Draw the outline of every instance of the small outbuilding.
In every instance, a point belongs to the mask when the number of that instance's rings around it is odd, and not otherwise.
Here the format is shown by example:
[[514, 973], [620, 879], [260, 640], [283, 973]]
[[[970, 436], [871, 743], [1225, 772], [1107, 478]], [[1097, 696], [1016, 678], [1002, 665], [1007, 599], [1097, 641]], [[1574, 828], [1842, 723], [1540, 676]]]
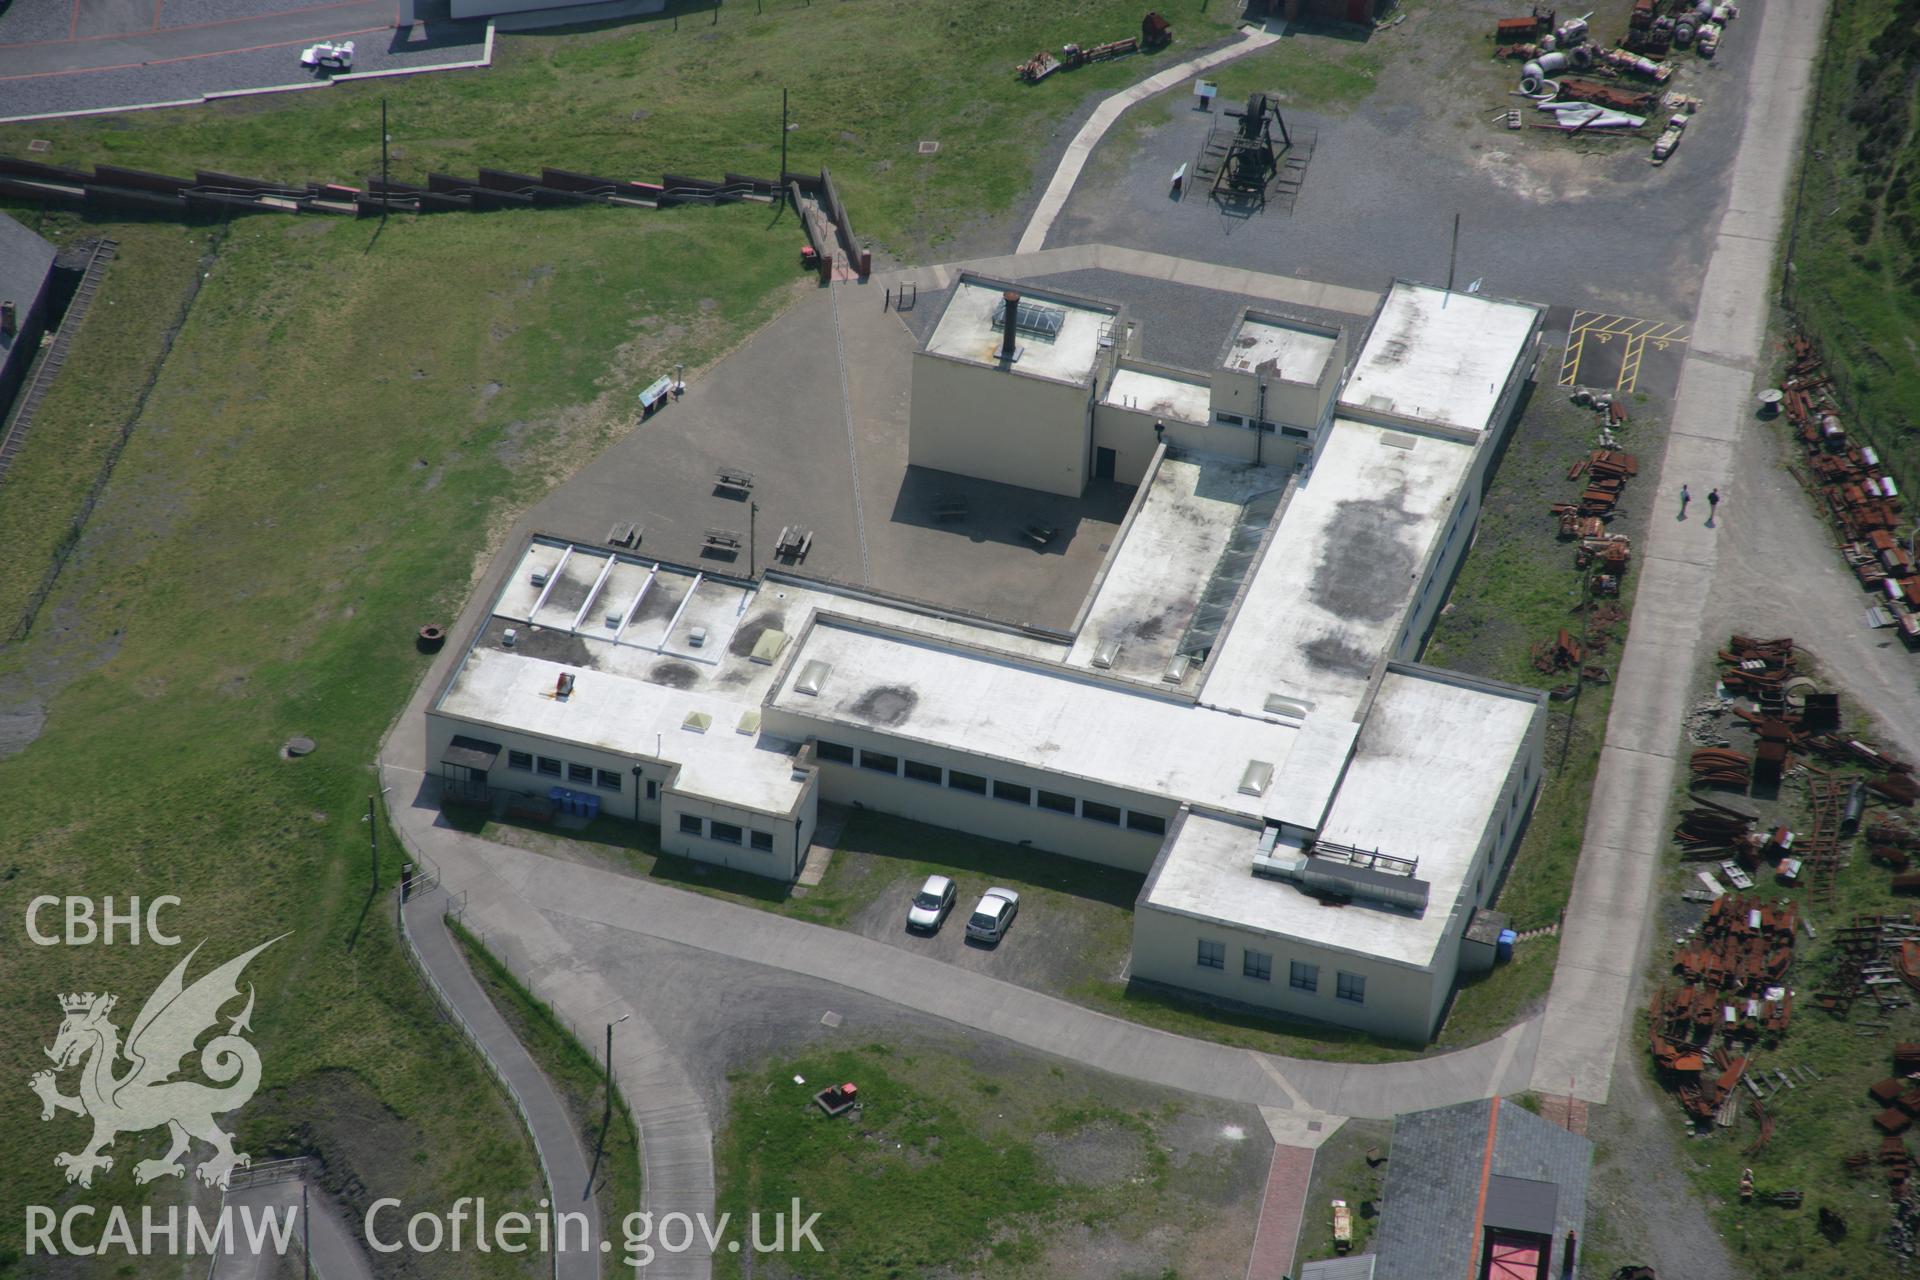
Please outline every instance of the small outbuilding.
[[13, 218], [0, 213], [0, 422], [5, 420], [24, 381], [45, 330], [56, 252], [53, 245]]

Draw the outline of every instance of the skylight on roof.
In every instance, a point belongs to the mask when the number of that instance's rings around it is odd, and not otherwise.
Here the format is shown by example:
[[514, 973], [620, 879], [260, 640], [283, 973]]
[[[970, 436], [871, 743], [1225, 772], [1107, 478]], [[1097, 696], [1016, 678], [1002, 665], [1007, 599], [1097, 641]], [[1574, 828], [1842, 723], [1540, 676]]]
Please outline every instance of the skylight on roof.
[[[1058, 336], [1066, 315], [1065, 309], [1023, 301], [1017, 304], [1015, 322], [1016, 331], [1045, 341], [1052, 341]], [[992, 329], [999, 330], [1004, 329], [1004, 304], [996, 304], [992, 319]]]

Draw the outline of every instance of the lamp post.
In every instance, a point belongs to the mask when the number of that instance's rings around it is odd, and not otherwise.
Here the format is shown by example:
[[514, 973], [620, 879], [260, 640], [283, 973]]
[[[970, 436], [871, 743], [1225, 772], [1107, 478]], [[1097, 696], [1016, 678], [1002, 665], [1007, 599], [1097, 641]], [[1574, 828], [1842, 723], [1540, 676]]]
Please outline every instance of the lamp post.
[[608, 1023], [606, 1029], [605, 1080], [605, 1109], [610, 1117], [613, 1081], [611, 1059], [614, 1026], [629, 1019], [631, 1014], [627, 1013]]

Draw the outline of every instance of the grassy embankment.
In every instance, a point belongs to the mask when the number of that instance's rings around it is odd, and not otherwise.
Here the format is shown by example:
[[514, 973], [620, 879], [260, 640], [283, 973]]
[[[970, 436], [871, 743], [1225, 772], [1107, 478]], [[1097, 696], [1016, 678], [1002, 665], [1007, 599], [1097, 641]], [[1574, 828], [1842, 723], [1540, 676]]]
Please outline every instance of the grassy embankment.
[[[384, 899], [370, 898], [365, 814], [377, 739], [424, 669], [413, 629], [456, 613], [481, 550], [510, 514], [625, 427], [632, 390], [670, 357], [698, 367], [768, 315], [790, 266], [785, 239], [767, 231], [764, 208], [637, 215], [615, 209], [392, 221], [382, 232], [348, 222], [253, 218], [228, 231], [102, 500], [30, 638], [0, 653], [0, 680], [47, 702], [48, 718], [36, 741], [0, 764], [0, 830], [7, 832], [0, 914], [12, 921], [0, 1014], [24, 1031], [0, 1050], [0, 1069], [24, 1082], [59, 1019], [54, 992], [102, 988], [120, 993], [122, 1030], [177, 954], [150, 946], [84, 950], [24, 945], [24, 905], [36, 895], [181, 895], [184, 904], [165, 922], [190, 943], [207, 939], [202, 967], [290, 929], [248, 972], [259, 993], [252, 1024], [266, 1068], [258, 1098], [228, 1121], [255, 1158], [314, 1153], [350, 1209], [384, 1193], [427, 1204], [480, 1193], [503, 1205], [536, 1197], [537, 1168], [516, 1117], [462, 1040], [448, 1033], [403, 958]], [[0, 1160], [11, 1203], [163, 1203], [187, 1189], [170, 1181], [135, 1190], [129, 1167], [159, 1137], [123, 1138], [116, 1167], [85, 1194], [66, 1185], [51, 1159], [79, 1142], [74, 1120], [40, 1125], [37, 1102], [22, 1088], [0, 1101], [0, 1123], [16, 1136]], [[155, 353], [132, 342], [94, 355], [88, 372], [110, 388], [140, 383]], [[404, 1264], [421, 1274], [514, 1274], [511, 1258], [437, 1255]], [[43, 230], [56, 237], [105, 232], [134, 244], [142, 229], [50, 219]], [[59, 439], [91, 408], [76, 395], [35, 429]], [[0, 1252], [21, 1247], [21, 1213], [0, 1213]], [[277, 752], [296, 733], [318, 740], [316, 753], [290, 762]], [[152, 306], [177, 305], [177, 262], [156, 287]], [[397, 873], [397, 842], [383, 833], [383, 885]]]
[[1788, 306], [1796, 318], [1819, 343], [1849, 413], [1849, 428], [1870, 438], [1908, 494], [1920, 483], [1920, 348], [1910, 336], [1920, 329], [1920, 93], [1920, 0], [1833, 0], [1796, 209]]

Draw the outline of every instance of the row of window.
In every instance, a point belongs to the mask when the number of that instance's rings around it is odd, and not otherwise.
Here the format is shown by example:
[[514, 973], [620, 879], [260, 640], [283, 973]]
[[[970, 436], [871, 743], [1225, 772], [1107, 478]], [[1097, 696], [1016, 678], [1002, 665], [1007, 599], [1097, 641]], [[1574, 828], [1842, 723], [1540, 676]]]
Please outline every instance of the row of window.
[[937, 786], [942, 786], [1027, 807], [1035, 807], [1112, 826], [1122, 826], [1135, 831], [1158, 836], [1166, 834], [1166, 821], [1163, 817], [1052, 791], [900, 757], [823, 740], [815, 740], [816, 757], [823, 761], [846, 765]]
[[[1239, 427], [1246, 427], [1271, 433], [1275, 430], [1276, 424], [1270, 421], [1251, 422], [1243, 415], [1225, 412], [1217, 412], [1216, 419], [1219, 423]], [[1280, 435], [1300, 439], [1311, 439], [1311, 430], [1301, 427], [1279, 424], [1278, 428]]]
[[[1243, 948], [1243, 977], [1268, 983], [1272, 980], [1273, 958], [1272, 954]], [[1319, 965], [1292, 960], [1289, 964], [1289, 984], [1293, 989], [1312, 994], [1318, 992]], [[1364, 976], [1336, 970], [1336, 998], [1356, 1004], [1364, 1004], [1366, 981]], [[1227, 945], [1219, 941], [1200, 939], [1197, 945], [1197, 964], [1201, 967], [1224, 971]]]
[[678, 826], [682, 833], [706, 838], [719, 843], [738, 845], [746, 844], [754, 850], [764, 852], [773, 852], [774, 840], [772, 833], [714, 820], [708, 820], [696, 815], [683, 813], [679, 818]]
[[[619, 772], [516, 750], [508, 750], [508, 769], [555, 778], [564, 778], [567, 782], [613, 792], [621, 792], [624, 788], [624, 776]], [[645, 792], [647, 800], [655, 800], [658, 796], [658, 781], [649, 779], [645, 783]]]

